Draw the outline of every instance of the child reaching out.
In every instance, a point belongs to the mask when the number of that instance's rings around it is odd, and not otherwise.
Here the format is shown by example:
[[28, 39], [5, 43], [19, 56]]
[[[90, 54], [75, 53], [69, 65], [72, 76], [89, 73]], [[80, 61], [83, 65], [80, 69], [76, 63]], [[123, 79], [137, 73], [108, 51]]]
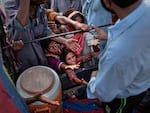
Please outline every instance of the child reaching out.
[[[77, 42], [80, 46], [80, 48], [76, 51], [75, 52], [75, 53], [78, 57], [83, 56], [91, 52], [95, 52], [93, 51], [97, 52], [95, 51], [99, 52], [100, 50], [98, 46], [100, 42], [100, 40], [95, 38], [95, 36], [89, 32], [80, 32], [82, 33], [78, 33], [72, 34], [67, 36], [67, 38], [70, 38], [78, 40]], [[73, 9], [71, 9], [67, 10], [65, 13], [64, 11], [64, 16], [65, 16], [71, 19], [80, 23], [84, 23], [85, 24], [87, 23], [86, 19], [81, 12], [72, 10]], [[84, 64], [85, 69], [87, 66], [87, 68], [91, 66], [96, 65], [95, 59], [96, 61], [99, 59], [95, 58], [90, 60], [85, 63]], [[76, 29], [73, 26], [69, 25], [67, 25], [68, 32], [69, 31], [73, 31]]]
[[[83, 63], [90, 60], [92, 58], [92, 54], [88, 54], [84, 56], [78, 58], [74, 52], [70, 50], [64, 49], [63, 48], [61, 55], [61, 61], [65, 62], [67, 65], [74, 65], [78, 64]], [[71, 80], [76, 83], [83, 84], [83, 85], [87, 85], [87, 83], [83, 78], [81, 79], [78, 78], [74, 70], [72, 69], [66, 69], [65, 71], [69, 78]]]
[[[80, 32], [82, 33], [78, 33], [68, 36], [68, 37], [78, 40], [77, 42], [80, 46], [80, 49], [79, 49], [74, 53], [79, 56], [85, 55], [90, 52], [92, 52], [94, 51], [90, 49], [93, 49], [90, 47], [97, 46], [100, 42], [100, 40], [95, 38], [94, 35], [89, 32]], [[87, 20], [86, 19], [81, 12], [77, 11], [72, 10], [74, 9], [71, 9], [67, 10], [65, 13], [64, 11], [64, 16], [68, 17], [68, 18], [78, 22], [81, 23], [87, 24]], [[73, 26], [69, 25], [67, 25], [67, 26], [68, 31], [74, 31], [75, 29]]]
[[53, 68], [56, 72], [60, 73], [61, 72], [65, 72], [63, 71], [67, 72], [67, 73], [70, 77], [70, 79], [74, 81], [76, 83], [87, 85], [87, 82], [83, 79], [79, 80], [81, 79], [77, 78], [73, 70], [76, 69], [78, 69], [80, 65], [78, 64], [80, 63], [75, 63], [74, 61], [71, 65], [71, 62], [70, 64], [68, 60], [67, 64], [68, 63], [67, 65], [66, 63], [61, 61], [60, 59], [61, 53], [61, 48], [60, 44], [55, 41], [48, 39], [46, 41], [45, 39], [42, 43], [42, 46], [45, 51], [48, 61], [49, 64], [51, 68]]
[[48, 60], [49, 66], [53, 69], [58, 73], [63, 72], [63, 70], [70, 68], [73, 69], [78, 69], [79, 67], [79, 65], [78, 64], [74, 65], [67, 65], [63, 62], [60, 60], [61, 48], [61, 46], [58, 42], [48, 39], [45, 40], [44, 39], [41, 43], [45, 53]]

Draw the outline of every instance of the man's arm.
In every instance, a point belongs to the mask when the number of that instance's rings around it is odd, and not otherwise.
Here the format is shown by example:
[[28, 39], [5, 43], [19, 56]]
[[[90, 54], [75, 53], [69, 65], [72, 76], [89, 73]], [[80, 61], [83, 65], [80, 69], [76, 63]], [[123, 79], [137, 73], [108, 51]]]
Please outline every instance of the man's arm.
[[29, 14], [30, 4], [30, 0], [20, 0], [18, 13], [17, 16], [17, 18], [21, 25], [24, 26], [28, 24], [29, 18]]

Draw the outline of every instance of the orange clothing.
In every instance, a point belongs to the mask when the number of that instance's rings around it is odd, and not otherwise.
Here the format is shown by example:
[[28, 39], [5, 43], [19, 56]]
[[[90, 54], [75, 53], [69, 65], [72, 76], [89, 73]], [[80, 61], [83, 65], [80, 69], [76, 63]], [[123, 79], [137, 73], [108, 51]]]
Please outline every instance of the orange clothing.
[[45, 10], [46, 12], [46, 16], [47, 14], [48, 21], [55, 21], [55, 17], [58, 16], [58, 13], [54, 11], [51, 9], [47, 9]]

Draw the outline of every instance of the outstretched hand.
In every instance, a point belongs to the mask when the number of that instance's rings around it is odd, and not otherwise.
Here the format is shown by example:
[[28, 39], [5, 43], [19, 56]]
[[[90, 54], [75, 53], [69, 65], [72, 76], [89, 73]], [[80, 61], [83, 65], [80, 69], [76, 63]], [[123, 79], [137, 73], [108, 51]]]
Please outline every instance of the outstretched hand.
[[70, 69], [74, 70], [75, 69], [79, 69], [80, 65], [80, 63], [73, 65], [68, 65], [64, 68], [66, 69]]
[[91, 46], [95, 46], [99, 44], [100, 43], [100, 39], [96, 39], [92, 40], [90, 44]]
[[65, 47], [66, 45], [66, 47], [74, 52], [76, 52], [80, 47], [80, 45], [78, 44], [76, 39], [75, 39], [69, 38], [71, 39], [66, 39]]
[[92, 24], [92, 28], [97, 32], [97, 35], [95, 35], [95, 38], [102, 40], [107, 40], [107, 33], [103, 30], [102, 29], [97, 27], [93, 25]]

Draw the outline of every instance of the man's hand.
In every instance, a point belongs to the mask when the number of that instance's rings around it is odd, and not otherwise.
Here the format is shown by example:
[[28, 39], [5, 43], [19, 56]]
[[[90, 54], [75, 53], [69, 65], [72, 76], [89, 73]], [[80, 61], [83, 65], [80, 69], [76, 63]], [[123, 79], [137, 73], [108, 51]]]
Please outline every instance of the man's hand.
[[24, 44], [22, 40], [16, 41], [12, 40], [11, 45], [14, 51], [17, 52], [21, 50], [23, 48]]
[[94, 29], [97, 33], [97, 35], [95, 35], [95, 38], [102, 40], [107, 40], [107, 36], [108, 37], [106, 32], [103, 30], [93, 25], [92, 24], [92, 28], [94, 28]]

